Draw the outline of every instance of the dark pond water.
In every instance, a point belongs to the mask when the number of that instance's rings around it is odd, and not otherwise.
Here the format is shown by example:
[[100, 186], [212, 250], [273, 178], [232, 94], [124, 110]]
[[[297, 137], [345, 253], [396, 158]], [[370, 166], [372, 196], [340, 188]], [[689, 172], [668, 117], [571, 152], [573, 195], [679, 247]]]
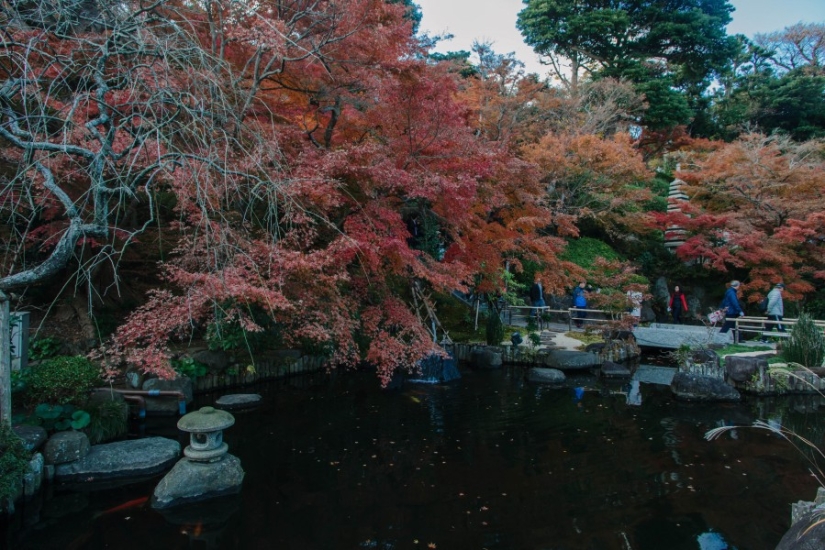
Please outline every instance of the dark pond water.
[[[492, 372], [464, 372], [461, 381], [445, 386], [409, 386], [399, 391], [379, 391], [373, 375], [359, 374], [307, 377], [253, 389], [266, 396], [266, 408], [241, 415], [224, 437], [248, 473], [240, 496], [165, 516], [139, 504], [152, 490], [157, 480], [115, 489], [88, 491], [55, 491], [45, 501], [32, 503], [14, 519], [4, 540], [19, 550], [115, 548], [121, 550], [213, 548], [252, 549], [544, 549], [697, 550], [774, 548], [789, 526], [791, 501], [814, 498], [816, 483], [803, 456], [788, 443], [768, 432], [742, 428], [710, 443], [702, 435], [713, 427], [770, 419], [822, 443], [823, 416], [813, 399], [752, 400], [740, 405], [694, 405], [675, 402], [666, 387], [642, 384], [638, 393], [620, 385], [604, 387], [591, 377], [570, 381], [570, 387], [555, 390], [526, 384], [519, 369]], [[173, 419], [151, 421], [146, 431], [177, 437]]]

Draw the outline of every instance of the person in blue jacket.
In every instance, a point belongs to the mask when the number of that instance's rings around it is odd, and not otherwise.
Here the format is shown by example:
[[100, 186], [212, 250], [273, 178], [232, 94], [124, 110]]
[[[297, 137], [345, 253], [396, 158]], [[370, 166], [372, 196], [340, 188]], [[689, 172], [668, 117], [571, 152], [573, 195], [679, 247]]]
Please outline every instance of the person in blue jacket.
[[[577, 309], [587, 309], [587, 295], [586, 283], [585, 281], [581, 281], [578, 286], [574, 287], [573, 292], [573, 307]], [[585, 311], [577, 312], [575, 324], [578, 328], [583, 328], [583, 319], [587, 316]]]
[[736, 326], [734, 321], [737, 317], [744, 316], [744, 312], [739, 302], [737, 293], [740, 286], [740, 282], [734, 279], [730, 284], [729, 288], [726, 290], [722, 304], [722, 308], [725, 309], [725, 321], [719, 333], [726, 333], [732, 328]]

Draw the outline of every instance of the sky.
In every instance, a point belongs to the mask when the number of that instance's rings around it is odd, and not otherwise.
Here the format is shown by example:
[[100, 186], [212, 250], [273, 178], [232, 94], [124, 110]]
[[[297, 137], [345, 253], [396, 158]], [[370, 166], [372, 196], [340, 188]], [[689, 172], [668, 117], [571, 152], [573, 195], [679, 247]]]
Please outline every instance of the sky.
[[[502, 53], [515, 52], [517, 58], [525, 63], [527, 71], [544, 75], [548, 69], [539, 63], [538, 58], [524, 42], [515, 26], [518, 12], [523, 8], [523, 0], [414, 0], [421, 6], [423, 14], [421, 30], [432, 35], [448, 33], [454, 35], [454, 39], [440, 43], [436, 50], [442, 52], [464, 50], [470, 51], [473, 41], [492, 41], [495, 52]], [[729, 0], [736, 9], [732, 14], [733, 20], [728, 27], [728, 34], [743, 34], [751, 38], [755, 34], [777, 31], [799, 22], [825, 22], [825, 0]]]

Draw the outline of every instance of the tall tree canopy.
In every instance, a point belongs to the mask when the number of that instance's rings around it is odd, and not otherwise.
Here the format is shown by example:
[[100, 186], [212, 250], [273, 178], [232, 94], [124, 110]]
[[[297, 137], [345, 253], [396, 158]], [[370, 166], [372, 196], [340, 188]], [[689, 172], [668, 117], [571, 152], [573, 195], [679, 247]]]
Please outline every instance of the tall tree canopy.
[[740, 51], [720, 80], [721, 85], [710, 99], [711, 103], [707, 118], [694, 125], [694, 130], [702, 135], [730, 140], [742, 132], [759, 131], [768, 134], [778, 131], [789, 135], [799, 141], [825, 136], [825, 70], [822, 63], [825, 58], [825, 24], [805, 24], [801, 23], [773, 33], [757, 35], [752, 42], [740, 36]]
[[565, 58], [572, 63], [569, 84], [575, 89], [581, 70], [597, 77], [629, 78], [646, 95], [649, 106], [645, 119], [648, 126], [659, 128], [688, 123], [692, 114], [690, 99], [700, 95], [716, 73], [724, 68], [736, 50], [736, 40], [727, 36], [725, 28], [731, 19], [732, 6], [725, 0], [524, 0], [526, 6], [519, 15], [518, 26], [527, 41], [539, 54], [546, 56], [555, 67], [559, 68]]

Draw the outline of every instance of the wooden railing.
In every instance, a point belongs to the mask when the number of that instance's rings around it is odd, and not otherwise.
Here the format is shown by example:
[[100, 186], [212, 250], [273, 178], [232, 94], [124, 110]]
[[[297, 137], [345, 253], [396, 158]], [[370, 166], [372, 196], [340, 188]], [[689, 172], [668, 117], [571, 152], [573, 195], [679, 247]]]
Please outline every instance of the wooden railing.
[[[790, 331], [793, 327], [798, 322], [798, 318], [785, 318], [781, 321], [768, 320], [764, 317], [745, 316], [734, 319], [734, 342], [739, 343], [741, 339], [741, 332], [756, 333], [764, 337], [775, 337], [786, 338], [790, 336]], [[825, 320], [813, 320], [815, 326], [825, 329]], [[785, 329], [785, 333], [774, 329], [780, 325]]]
[[597, 309], [575, 308], [556, 309], [548, 306], [541, 307], [523, 306], [507, 306], [504, 311], [505, 319], [509, 324], [512, 324], [513, 313], [522, 313], [528, 318], [534, 318], [539, 329], [544, 329], [545, 318], [549, 315], [566, 315], [566, 321], [568, 325], [568, 330], [572, 330], [573, 324], [577, 322], [595, 324], [604, 324], [610, 321], [620, 320], [626, 313], [612, 313], [608, 311]]

